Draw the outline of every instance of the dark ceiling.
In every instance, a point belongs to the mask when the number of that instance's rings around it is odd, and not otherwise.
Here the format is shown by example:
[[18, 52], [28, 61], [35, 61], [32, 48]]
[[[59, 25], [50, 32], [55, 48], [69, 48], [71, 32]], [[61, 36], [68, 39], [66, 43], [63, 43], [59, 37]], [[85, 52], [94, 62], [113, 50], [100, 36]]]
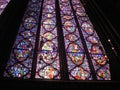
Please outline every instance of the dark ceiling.
[[116, 30], [119, 34], [120, 36], [119, 28], [120, 30], [120, 23], [119, 25], [120, 19], [120, 0], [96, 0], [97, 3], [105, 15], [110, 21], [116, 29]]

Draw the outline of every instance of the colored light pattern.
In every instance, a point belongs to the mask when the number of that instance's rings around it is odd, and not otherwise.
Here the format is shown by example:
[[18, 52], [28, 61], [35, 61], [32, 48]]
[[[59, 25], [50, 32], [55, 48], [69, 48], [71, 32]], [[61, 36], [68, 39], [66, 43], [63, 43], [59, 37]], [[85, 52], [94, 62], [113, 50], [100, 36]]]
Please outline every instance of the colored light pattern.
[[92, 79], [91, 74], [87, 60], [85, 52], [83, 46], [82, 41], [79, 34], [78, 29], [76, 25], [76, 23], [74, 19], [73, 12], [71, 8], [69, 0], [59, 0], [60, 7], [61, 13], [62, 22], [63, 26], [62, 29], [63, 27], [64, 38], [65, 44], [66, 54], [68, 66], [69, 78], [72, 80], [90, 80]]
[[85, 12], [85, 10], [82, 4], [79, 0], [72, 0], [72, 4], [74, 8], [77, 18], [79, 22], [80, 27], [81, 25], [81, 30], [83, 34], [85, 41], [87, 45], [88, 50], [91, 57], [96, 74], [98, 80], [111, 80], [110, 70], [109, 65], [109, 60], [102, 45], [98, 36], [88, 16]]
[[[10, 58], [8, 61], [4, 75], [6, 77], [28, 78], [31, 78], [31, 74], [35, 75], [34, 79], [35, 78], [40, 79], [62, 79], [62, 75], [61, 71], [65, 68], [61, 68], [63, 61], [59, 59], [60, 53], [59, 55], [58, 43], [59, 45], [58, 38], [59, 34], [57, 28], [59, 28], [56, 23], [57, 19], [56, 14], [56, 9], [60, 7], [61, 25], [62, 23], [63, 36], [59, 37], [64, 37], [64, 41], [66, 54], [66, 58], [68, 67], [68, 72], [69, 73], [65, 75], [68, 75], [70, 80], [92, 80], [96, 79], [93, 76], [93, 72], [94, 70], [98, 81], [99, 80], [111, 80], [111, 77], [109, 64], [109, 60], [102, 45], [98, 36], [87, 14], [86, 13], [84, 8], [80, 0], [58, 0], [59, 5], [60, 6], [56, 7], [56, 0], [30, 0], [24, 16], [23, 19], [22, 23], [20, 26], [16, 40], [13, 46], [13, 48], [11, 52]], [[1, 2], [5, 4], [6, 6], [5, 2], [9, 2], [9, 0], [0, 1], [0, 7], [4, 7], [4, 5], [2, 6]], [[93, 67], [90, 65], [90, 61], [92, 61]], [[33, 54], [37, 54], [37, 59], [34, 58], [36, 58]], [[0, 14], [1, 12], [4, 9], [0, 9]], [[33, 64], [34, 62], [36, 65], [35, 67]], [[41, 32], [37, 34], [37, 31]], [[39, 35], [39, 38], [35, 38]], [[35, 41], [39, 40], [39, 42]], [[37, 45], [38, 43], [38, 47], [36, 47]]]
[[1, 15], [7, 5], [10, 1], [11, 0], [0, 0], [0, 15]]
[[36, 74], [35, 78], [46, 79], [60, 79], [60, 67], [59, 60], [58, 45], [57, 36], [58, 38], [57, 34], [56, 19], [55, 4], [55, 0], [44, 0], [43, 6], [44, 8], [43, 7], [42, 18], [41, 23], [40, 36], [38, 56], [37, 61]]
[[30, 78], [31, 74], [32, 65], [33, 59], [33, 55], [34, 51], [33, 53], [35, 46], [36, 34], [38, 26], [38, 21], [40, 9], [41, 4], [41, 0], [30, 0], [30, 3], [29, 1], [28, 7], [25, 13], [25, 16], [23, 17], [23, 21], [19, 29], [18, 34], [11, 53], [10, 60], [9, 60], [7, 65], [6, 70], [4, 73], [4, 76], [7, 77], [11, 77], [26, 78]]

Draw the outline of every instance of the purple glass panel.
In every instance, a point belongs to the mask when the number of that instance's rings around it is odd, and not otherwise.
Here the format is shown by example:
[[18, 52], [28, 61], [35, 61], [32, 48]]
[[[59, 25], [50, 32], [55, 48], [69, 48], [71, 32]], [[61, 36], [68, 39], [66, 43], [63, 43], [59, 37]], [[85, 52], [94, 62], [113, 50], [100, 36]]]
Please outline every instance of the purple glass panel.
[[11, 53], [10, 58], [7, 64], [6, 71], [4, 72], [4, 76], [7, 77], [15, 77], [30, 78], [31, 74], [32, 64], [33, 60], [33, 56], [34, 52], [33, 53], [35, 46], [36, 34], [38, 26], [39, 15], [41, 3], [41, 0], [30, 0], [28, 6], [28, 7], [23, 18], [22, 24], [20, 26], [17, 37], [16, 36], [16, 40], [15, 42]]
[[67, 58], [68, 68], [69, 76], [70, 80], [76, 80], [74, 79], [81, 80], [92, 80], [92, 78], [88, 63], [88, 60], [87, 60], [85, 52], [83, 46], [81, 38], [80, 38], [81, 36], [79, 35], [78, 28], [75, 21], [73, 14], [73, 12], [71, 8], [69, 0], [59, 0], [61, 16], [63, 27], [62, 25], [64, 36], [65, 46]]
[[10, 1], [11, 0], [0, 0], [0, 16], [1, 14], [4, 10], [7, 5]]
[[81, 2], [79, 1], [81, 0], [72, 0], [72, 4], [74, 8], [77, 18], [79, 22], [80, 27], [81, 25], [81, 30], [84, 37], [85, 41], [87, 45], [88, 50], [91, 57], [96, 74], [98, 80], [111, 80], [110, 68], [109, 65], [109, 60], [106, 54], [102, 44], [101, 43], [99, 38], [95, 30], [94, 31], [94, 27], [91, 22], [87, 14], [86, 13], [84, 8]]
[[57, 34], [56, 19], [55, 4], [55, 0], [44, 0], [43, 7], [44, 7], [43, 9], [42, 16], [41, 25], [40, 34], [39, 49], [37, 61], [36, 74], [35, 78], [46, 79], [60, 79], [60, 69], [59, 58], [58, 45], [57, 36], [58, 38]]

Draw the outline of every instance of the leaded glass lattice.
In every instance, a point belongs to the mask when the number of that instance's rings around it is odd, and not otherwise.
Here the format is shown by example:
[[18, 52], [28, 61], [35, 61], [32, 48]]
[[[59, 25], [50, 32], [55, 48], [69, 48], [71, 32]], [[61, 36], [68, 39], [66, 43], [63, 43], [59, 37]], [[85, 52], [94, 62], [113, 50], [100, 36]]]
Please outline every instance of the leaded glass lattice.
[[58, 43], [57, 36], [56, 19], [55, 4], [55, 0], [44, 0], [43, 7], [44, 7], [43, 10], [41, 23], [40, 34], [39, 48], [37, 61], [36, 78], [51, 79], [59, 79], [60, 77], [60, 65], [59, 60]]
[[85, 79], [91, 80], [91, 74], [88, 64], [85, 52], [83, 46], [82, 41], [80, 37], [76, 23], [74, 17], [73, 12], [71, 8], [69, 0], [59, 0], [61, 13], [62, 22], [63, 26], [64, 38], [65, 43], [65, 47], [67, 55], [67, 57], [66, 55], [68, 62], [67, 61], [68, 65], [68, 72], [70, 73], [69, 76], [71, 80], [74, 79], [83, 80], [87, 80]]
[[[88, 16], [86, 13], [85, 9], [80, 0], [30, 0], [27, 7], [25, 14], [23, 18], [23, 21], [20, 26], [17, 37], [12, 49], [11, 53], [10, 58], [8, 61], [4, 75], [6, 77], [28, 78], [45, 79], [64, 79], [62, 73], [63, 75], [62, 70], [66, 70], [66, 74], [69, 78], [69, 80], [111, 80], [111, 77], [109, 64], [109, 60], [102, 44], [99, 37], [96, 32], [93, 25]], [[64, 50], [66, 54], [64, 59], [62, 56], [60, 52], [60, 45], [64, 45], [65, 46], [63, 52]], [[66, 62], [67, 68], [61, 68], [63, 67], [63, 63], [66, 59]], [[63, 43], [59, 42], [58, 38], [60, 38], [62, 37], [64, 38]], [[57, 20], [61, 20], [59, 22], [60, 25], [57, 25]], [[63, 33], [58, 31], [62, 29]], [[58, 13], [56, 12], [59, 12], [60, 19], [58, 16]], [[58, 10], [60, 11], [55, 11]]]
[[10, 58], [7, 65], [6, 70], [4, 74], [4, 76], [9, 77], [15, 77], [30, 78], [31, 74], [32, 65], [33, 61], [34, 48], [35, 48], [36, 33], [37, 31], [39, 18], [39, 14], [41, 6], [41, 0], [30, 0], [29, 4], [28, 5], [27, 9], [23, 18], [22, 24], [20, 26], [17, 37], [16, 36], [16, 40], [15, 42], [11, 53]]

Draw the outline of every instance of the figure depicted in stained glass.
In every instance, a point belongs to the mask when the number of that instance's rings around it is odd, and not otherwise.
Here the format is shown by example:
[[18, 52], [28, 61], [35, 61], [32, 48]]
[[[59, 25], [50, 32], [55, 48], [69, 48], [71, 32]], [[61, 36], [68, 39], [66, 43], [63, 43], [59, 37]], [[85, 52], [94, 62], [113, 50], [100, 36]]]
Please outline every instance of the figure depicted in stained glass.
[[[55, 0], [44, 0], [43, 7], [44, 7], [43, 10], [41, 23], [42, 23], [41, 27], [40, 31], [41, 29], [40, 36], [40, 40], [44, 40], [42, 47], [38, 47], [40, 48], [38, 53], [38, 57], [37, 61], [39, 62], [39, 57], [42, 57], [41, 62], [42, 63], [38, 63], [37, 66], [36, 73], [37, 71], [36, 75], [36, 78], [47, 79], [59, 79], [60, 77], [60, 73], [59, 75], [60, 69], [59, 56], [58, 47], [58, 43], [57, 39], [58, 37], [57, 32], [56, 19], [55, 4]], [[39, 46], [41, 46], [40, 44], [42, 43], [39, 43]]]
[[26, 78], [30, 78], [31, 76], [31, 74], [34, 52], [36, 36], [38, 25], [39, 16], [41, 5], [41, 0], [30, 0], [29, 5], [28, 3], [28, 7], [25, 13], [25, 17], [24, 15], [23, 20], [18, 32], [18, 33], [15, 43], [11, 52], [11, 55], [7, 65], [6, 70], [4, 74], [5, 77], [13, 77]]
[[[31, 78], [31, 73], [34, 73], [34, 78], [45, 79], [60, 79], [64, 78], [61, 76], [63, 76], [61, 71], [64, 69], [68, 71], [69, 72], [65, 74], [69, 77], [69, 80], [111, 80], [111, 77], [109, 64], [109, 60], [101, 42], [95, 30], [94, 31], [94, 27], [85, 11], [85, 9], [80, 1], [81, 0], [30, 0], [25, 14], [23, 18], [23, 21], [21, 25], [14, 45], [12, 50], [11, 55], [6, 68], [4, 75], [6, 77]], [[65, 46], [63, 51], [66, 53], [65, 58], [61, 57], [62, 56], [60, 52], [60, 46], [58, 46], [64, 44], [63, 45]], [[57, 25], [58, 18], [57, 16], [57, 12], [59, 12], [61, 26]], [[63, 62], [65, 59], [66, 61], [67, 68], [60, 68], [64, 65]], [[61, 38], [62, 36], [64, 39], [62, 44], [60, 42], [57, 38]], [[60, 27], [63, 32], [62, 34], [58, 33], [58, 31]], [[56, 11], [56, 10], [60, 10], [61, 11]], [[56, 4], [58, 4], [57, 8]]]

